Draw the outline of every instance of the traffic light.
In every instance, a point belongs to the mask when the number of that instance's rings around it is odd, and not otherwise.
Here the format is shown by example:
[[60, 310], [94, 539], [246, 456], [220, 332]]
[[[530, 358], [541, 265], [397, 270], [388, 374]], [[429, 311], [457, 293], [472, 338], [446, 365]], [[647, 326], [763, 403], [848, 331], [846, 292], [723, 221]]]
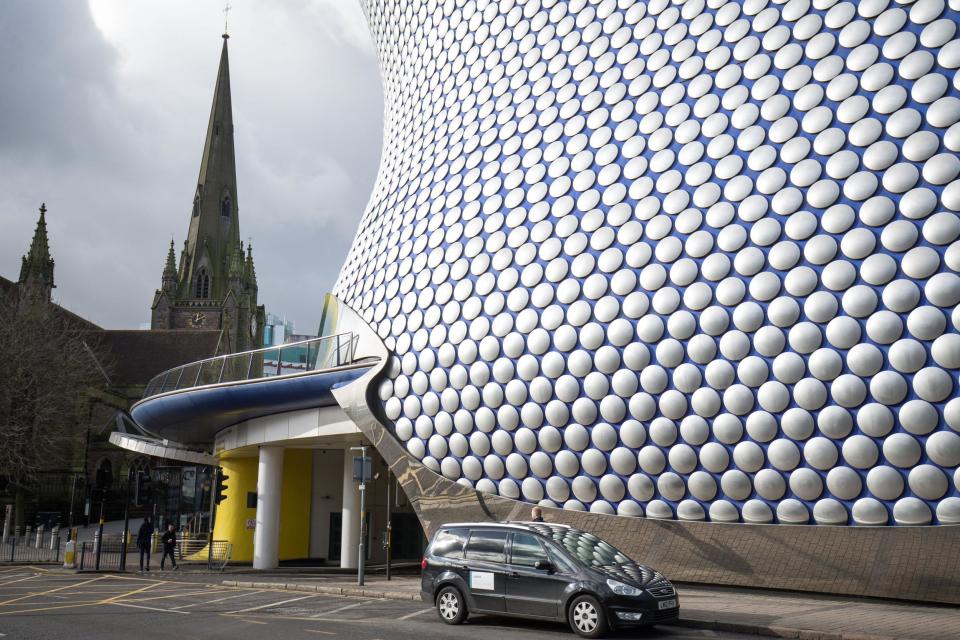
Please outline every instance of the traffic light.
[[151, 477], [149, 473], [141, 470], [137, 470], [136, 485], [134, 501], [135, 505], [142, 506], [149, 501], [151, 493]]
[[225, 493], [228, 488], [226, 482], [230, 477], [219, 471], [216, 476], [215, 496], [215, 503], [219, 505], [222, 502], [227, 498]]

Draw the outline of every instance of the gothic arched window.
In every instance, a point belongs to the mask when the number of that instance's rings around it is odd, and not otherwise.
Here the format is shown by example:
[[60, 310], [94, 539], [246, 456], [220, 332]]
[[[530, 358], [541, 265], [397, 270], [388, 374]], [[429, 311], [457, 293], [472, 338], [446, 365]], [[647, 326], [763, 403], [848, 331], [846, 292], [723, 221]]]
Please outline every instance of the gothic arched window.
[[106, 458], [102, 458], [96, 466], [95, 485], [96, 489], [107, 489], [112, 486], [113, 476], [112, 464], [110, 460]]
[[210, 291], [210, 279], [205, 269], [201, 269], [198, 274], [196, 280], [196, 286], [195, 297], [199, 299], [205, 299], [209, 297]]
[[221, 215], [225, 217], [230, 217], [232, 210], [232, 203], [229, 195], [226, 195], [221, 202]]

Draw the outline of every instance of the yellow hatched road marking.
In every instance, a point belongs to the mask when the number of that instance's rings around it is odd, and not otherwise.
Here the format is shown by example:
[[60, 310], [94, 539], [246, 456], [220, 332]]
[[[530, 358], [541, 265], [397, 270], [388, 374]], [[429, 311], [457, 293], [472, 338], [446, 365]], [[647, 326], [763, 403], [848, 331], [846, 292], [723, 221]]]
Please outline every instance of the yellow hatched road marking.
[[81, 607], [90, 606], [95, 606], [102, 603], [99, 601], [83, 601], [85, 602], [34, 608], [0, 612], [0, 616], [28, 613]]
[[[48, 590], [35, 595], [45, 595], [66, 589], [76, 586], [80, 586], [102, 580], [104, 576], [99, 576], [99, 577], [77, 583], [73, 583]], [[0, 606], [6, 606], [28, 598], [33, 597], [33, 595], [24, 595], [22, 596], [1, 602], [0, 601]]]
[[195, 595], [210, 594], [211, 590], [200, 590], [196, 591], [191, 591], [159, 596], [153, 596], [132, 600], [135, 602], [140, 602], [156, 600], [191, 596]]
[[[40, 574], [35, 574], [29, 576], [7, 581], [7, 582], [0, 583], [0, 586], [3, 586], [16, 583], [21, 582], [35, 578], [40, 577]], [[20, 573], [15, 575], [21, 575]]]
[[165, 582], [155, 582], [137, 589], [105, 599], [100, 602], [103, 604], [110, 604], [116, 602], [116, 601], [145, 591], [159, 585], [166, 584]]

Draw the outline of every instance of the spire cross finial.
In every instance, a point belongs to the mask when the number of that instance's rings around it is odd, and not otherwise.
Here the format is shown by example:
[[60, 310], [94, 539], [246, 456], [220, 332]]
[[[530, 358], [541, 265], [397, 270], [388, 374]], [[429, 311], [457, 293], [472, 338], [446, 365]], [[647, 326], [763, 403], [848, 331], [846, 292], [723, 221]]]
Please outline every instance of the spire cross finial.
[[42, 203], [40, 208], [39, 210], [41, 214], [45, 214], [47, 210], [45, 205], [45, 201], [44, 203]]
[[227, 36], [228, 34], [228, 15], [232, 7], [229, 3], [226, 3], [223, 10], [225, 17], [224, 35]]

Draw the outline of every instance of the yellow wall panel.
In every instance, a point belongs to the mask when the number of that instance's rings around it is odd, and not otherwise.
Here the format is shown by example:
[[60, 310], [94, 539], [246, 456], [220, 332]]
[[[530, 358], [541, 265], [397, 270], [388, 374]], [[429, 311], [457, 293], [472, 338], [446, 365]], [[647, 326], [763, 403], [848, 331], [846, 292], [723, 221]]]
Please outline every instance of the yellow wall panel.
[[313, 451], [309, 449], [286, 449], [284, 459], [280, 527], [279, 560], [308, 558], [309, 554]]
[[246, 507], [248, 492], [256, 492], [258, 469], [258, 460], [254, 458], [221, 459], [220, 464], [227, 479], [226, 499], [217, 508], [214, 535], [214, 540], [228, 540], [232, 545], [231, 562], [252, 562], [254, 530], [246, 528], [246, 520], [255, 518], [256, 509]]
[[[284, 453], [279, 554], [279, 560], [308, 558], [309, 554], [312, 470], [312, 449], [287, 449]], [[234, 458], [220, 460], [224, 473], [228, 476], [226, 498], [217, 508], [214, 539], [229, 541], [232, 545], [231, 561], [241, 563], [252, 562], [254, 530], [245, 528], [247, 520], [256, 518], [256, 509], [246, 507], [247, 493], [257, 491], [258, 460], [254, 458]]]

